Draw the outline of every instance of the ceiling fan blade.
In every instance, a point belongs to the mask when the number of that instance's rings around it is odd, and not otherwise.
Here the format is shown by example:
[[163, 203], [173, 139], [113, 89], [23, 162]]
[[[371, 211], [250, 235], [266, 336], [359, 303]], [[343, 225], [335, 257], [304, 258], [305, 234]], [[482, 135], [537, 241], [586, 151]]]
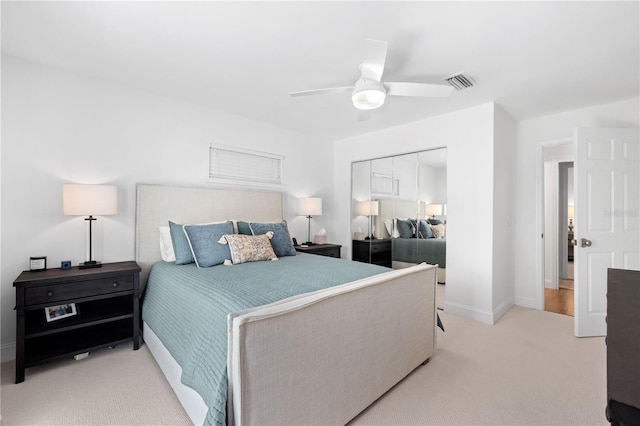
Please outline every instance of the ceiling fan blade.
[[383, 84], [387, 91], [387, 95], [396, 96], [434, 97], [448, 97], [453, 90], [453, 86], [421, 83], [397, 82], [388, 82]]
[[357, 120], [358, 122], [370, 120], [373, 110], [358, 110]]
[[348, 86], [346, 87], [338, 87], [318, 89], [307, 90], [303, 91], [291, 92], [288, 94], [293, 97], [312, 95], [321, 94], [331, 93], [346, 92], [351, 92], [354, 90], [354, 86]]
[[367, 39], [365, 49], [363, 61], [360, 66], [361, 70], [361, 75], [363, 78], [380, 82], [384, 71], [388, 45], [387, 42], [370, 39]]

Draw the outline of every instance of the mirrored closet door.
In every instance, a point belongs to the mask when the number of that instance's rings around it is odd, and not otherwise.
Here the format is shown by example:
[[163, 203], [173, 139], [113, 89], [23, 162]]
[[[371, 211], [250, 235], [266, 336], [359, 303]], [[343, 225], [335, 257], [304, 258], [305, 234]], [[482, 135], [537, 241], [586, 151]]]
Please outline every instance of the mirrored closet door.
[[396, 268], [401, 268], [423, 262], [439, 265], [438, 282], [445, 282], [446, 256], [446, 148], [418, 152], [356, 162], [352, 163], [352, 194], [351, 219], [353, 260], [376, 264]]

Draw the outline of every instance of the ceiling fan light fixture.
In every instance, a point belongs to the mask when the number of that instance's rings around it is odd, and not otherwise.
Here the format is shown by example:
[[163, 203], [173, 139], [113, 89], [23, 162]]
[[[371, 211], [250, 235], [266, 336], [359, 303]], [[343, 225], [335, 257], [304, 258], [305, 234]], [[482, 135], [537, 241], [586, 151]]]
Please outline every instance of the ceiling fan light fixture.
[[376, 109], [384, 104], [386, 97], [386, 93], [384, 89], [379, 87], [368, 87], [360, 89], [356, 88], [352, 95], [352, 101], [355, 108], [362, 110], [367, 110]]

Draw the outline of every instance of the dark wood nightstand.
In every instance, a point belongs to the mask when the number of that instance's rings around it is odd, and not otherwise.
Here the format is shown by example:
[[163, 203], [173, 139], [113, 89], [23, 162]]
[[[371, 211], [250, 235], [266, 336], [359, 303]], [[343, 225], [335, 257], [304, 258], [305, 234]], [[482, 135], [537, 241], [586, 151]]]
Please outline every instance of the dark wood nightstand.
[[[25, 368], [51, 360], [68, 357], [133, 340], [133, 349], [137, 350], [140, 345], [139, 329], [140, 311], [139, 267], [136, 262], [105, 263], [101, 268], [81, 269], [74, 267], [69, 270], [51, 269], [35, 272], [25, 271], [13, 282], [16, 289], [17, 332], [16, 341], [16, 383], [24, 382]], [[45, 308], [67, 304], [67, 310], [53, 311], [47, 320]], [[70, 304], [75, 304], [75, 314], [71, 313]]]
[[352, 240], [352, 260], [366, 263], [370, 263], [388, 267], [392, 267], [391, 243], [391, 239], [373, 239], [371, 240]]
[[307, 247], [298, 246], [294, 246], [295, 250], [302, 253], [306, 253], [313, 254], [330, 257], [341, 258], [341, 245], [331, 244], [314, 244]]

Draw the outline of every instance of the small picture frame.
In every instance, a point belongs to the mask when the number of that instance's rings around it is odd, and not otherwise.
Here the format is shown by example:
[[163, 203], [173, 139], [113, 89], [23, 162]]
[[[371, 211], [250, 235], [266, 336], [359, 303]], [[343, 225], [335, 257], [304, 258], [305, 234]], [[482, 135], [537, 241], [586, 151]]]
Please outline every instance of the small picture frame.
[[30, 257], [30, 270], [31, 272], [42, 271], [46, 270], [46, 256], [40, 256], [38, 257]]
[[75, 303], [74, 303], [45, 307], [45, 319], [47, 323], [71, 317], [78, 315], [78, 309]]
[[61, 261], [61, 265], [60, 269], [63, 270], [70, 270], [72, 266], [71, 265], [71, 261], [67, 260], [63, 260], [65, 261]]

